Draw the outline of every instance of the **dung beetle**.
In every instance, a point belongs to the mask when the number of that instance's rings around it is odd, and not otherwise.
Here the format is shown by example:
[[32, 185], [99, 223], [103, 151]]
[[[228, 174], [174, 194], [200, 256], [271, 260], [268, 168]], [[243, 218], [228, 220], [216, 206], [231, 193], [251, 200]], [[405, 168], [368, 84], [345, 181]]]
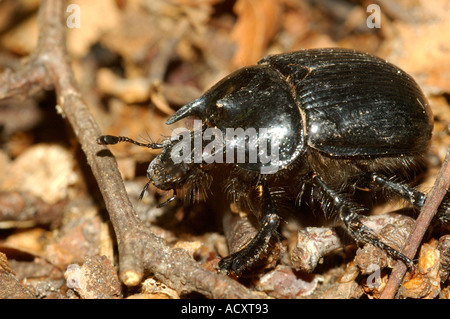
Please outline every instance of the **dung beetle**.
[[[432, 114], [426, 98], [412, 77], [397, 67], [379, 58], [349, 49], [330, 48], [305, 50], [268, 56], [259, 61], [257, 65], [241, 68], [225, 77], [200, 97], [179, 109], [166, 123], [171, 124], [190, 116], [202, 121], [198, 129], [189, 130], [187, 135], [168, 138], [161, 143], [139, 143], [129, 138], [106, 135], [99, 137], [97, 143], [105, 145], [124, 141], [163, 151], [149, 165], [147, 173], [149, 180], [142, 193], [141, 197], [151, 182], [160, 189], [175, 191], [169, 201], [173, 200], [180, 189], [190, 189], [194, 195], [209, 189], [214, 170], [223, 172], [223, 188], [231, 200], [242, 207], [247, 207], [257, 218], [260, 227], [257, 235], [241, 250], [222, 259], [219, 264], [221, 271], [240, 275], [254, 264], [266, 249], [271, 238], [275, 235], [281, 219], [275, 193], [289, 194], [298, 205], [308, 192], [308, 200], [319, 204], [324, 211], [337, 214], [350, 234], [359, 242], [370, 243], [384, 250], [392, 256], [411, 265], [410, 259], [381, 241], [375, 233], [361, 222], [361, 212], [366, 209], [354, 197], [355, 189], [374, 191], [379, 189], [406, 199], [419, 209], [427, 197], [409, 184], [426, 165], [425, 155], [433, 129]], [[205, 152], [205, 137], [199, 147], [190, 148], [199, 134], [205, 134], [209, 128], [216, 133], [214, 147], [210, 147], [209, 160], [202, 156]], [[439, 209], [440, 215], [448, 217], [449, 199]], [[173, 155], [179, 155], [181, 148], [184, 152], [183, 161], [176, 161]], [[242, 157], [236, 156], [240, 150]]]

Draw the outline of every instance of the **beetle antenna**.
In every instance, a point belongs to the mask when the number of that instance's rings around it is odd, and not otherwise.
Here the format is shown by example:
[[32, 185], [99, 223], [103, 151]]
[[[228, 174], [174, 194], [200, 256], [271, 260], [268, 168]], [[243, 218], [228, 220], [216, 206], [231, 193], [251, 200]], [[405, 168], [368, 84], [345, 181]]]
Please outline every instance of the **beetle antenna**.
[[126, 142], [140, 146], [153, 149], [159, 149], [163, 148], [163, 144], [155, 143], [141, 143], [134, 140], [130, 138], [122, 136], [103, 135], [97, 138], [97, 143], [101, 145], [111, 145], [116, 144], [120, 142]]

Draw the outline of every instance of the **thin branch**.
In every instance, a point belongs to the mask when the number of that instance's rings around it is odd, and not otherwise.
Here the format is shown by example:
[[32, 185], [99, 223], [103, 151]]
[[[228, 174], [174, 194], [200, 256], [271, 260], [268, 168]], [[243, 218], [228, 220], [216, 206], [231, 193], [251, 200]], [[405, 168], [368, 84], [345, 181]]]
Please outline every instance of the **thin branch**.
[[171, 249], [163, 241], [144, 226], [137, 216], [129, 200], [115, 159], [106, 147], [96, 144], [97, 137], [101, 135], [100, 129], [80, 95], [71, 66], [65, 43], [66, 29], [64, 21], [65, 1], [57, 0], [42, 0], [39, 12], [39, 38], [37, 46], [27, 62], [15, 73], [10, 71], [0, 77], [0, 98], [8, 97], [18, 94], [29, 94], [32, 87], [44, 89], [55, 88], [58, 105], [61, 109], [64, 117], [68, 120], [85, 154], [101, 192], [117, 237], [119, 248], [120, 279], [127, 285], [132, 286], [139, 284], [145, 271], [154, 273], [155, 277], [180, 292], [187, 293], [194, 291], [199, 292], [210, 298], [251, 298], [255, 296], [251, 291], [228, 277], [211, 272], [203, 268], [182, 249]]
[[[428, 193], [427, 198], [419, 216], [416, 221], [415, 226], [409, 237], [406, 245], [402, 252], [406, 256], [412, 260], [429, 226], [450, 186], [450, 149], [449, 147], [443, 166], [439, 172], [432, 190]], [[407, 270], [406, 266], [402, 261], [397, 261], [387, 284], [380, 297], [382, 299], [393, 299]]]
[[20, 192], [14, 191], [10, 192], [0, 191], [0, 226], [12, 225], [24, 227], [30, 227], [36, 224], [49, 224], [53, 227], [59, 223], [62, 217], [62, 208], [66, 202], [62, 202], [54, 204], [49, 204], [39, 198], [25, 192]]
[[48, 79], [46, 75], [46, 70], [42, 66], [38, 66], [33, 64], [27, 64], [22, 68], [16, 72], [12, 72], [9, 68], [0, 75], [0, 99], [4, 99], [9, 98], [14, 96], [25, 95], [30, 95], [35, 87], [42, 88], [48, 86], [49, 83], [45, 83]]

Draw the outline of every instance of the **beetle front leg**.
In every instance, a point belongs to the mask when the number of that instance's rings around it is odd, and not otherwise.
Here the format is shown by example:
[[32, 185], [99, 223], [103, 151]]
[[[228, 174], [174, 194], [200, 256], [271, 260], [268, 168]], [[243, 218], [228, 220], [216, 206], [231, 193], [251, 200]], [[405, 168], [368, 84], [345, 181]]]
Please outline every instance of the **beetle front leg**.
[[232, 254], [226, 257], [219, 262], [220, 271], [226, 274], [230, 273], [231, 270], [238, 276], [242, 274], [244, 270], [250, 267], [261, 258], [260, 257], [267, 247], [269, 242], [280, 223], [280, 218], [274, 205], [269, 191], [266, 185], [262, 184], [262, 216], [260, 228], [257, 234], [243, 249]]
[[407, 266], [412, 266], [412, 261], [410, 259], [400, 252], [386, 244], [368, 227], [363, 224], [361, 220], [361, 216], [357, 213], [362, 209], [358, 205], [338, 192], [332, 189], [316, 174], [312, 174], [311, 178], [314, 187], [319, 190], [323, 200], [326, 205], [331, 205], [338, 212], [341, 219], [350, 233], [357, 241], [371, 244], [386, 251], [393, 258], [402, 260]]

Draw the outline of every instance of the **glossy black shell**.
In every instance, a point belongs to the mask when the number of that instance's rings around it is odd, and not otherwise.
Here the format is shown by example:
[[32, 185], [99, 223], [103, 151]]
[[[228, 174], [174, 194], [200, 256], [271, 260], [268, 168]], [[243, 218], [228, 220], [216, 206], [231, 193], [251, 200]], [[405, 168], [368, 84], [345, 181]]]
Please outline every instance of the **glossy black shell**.
[[[306, 147], [311, 147], [330, 156], [369, 156], [411, 154], [421, 152], [426, 148], [430, 139], [433, 126], [431, 113], [426, 99], [416, 82], [406, 73], [392, 64], [373, 56], [348, 49], [314, 49], [264, 57], [257, 65], [239, 69], [219, 82], [198, 99], [184, 106], [168, 120], [166, 124], [171, 124], [187, 116], [198, 116], [209, 126], [218, 128], [224, 132], [227, 128], [268, 128], [269, 132], [280, 141], [280, 155], [276, 163], [269, 163], [280, 168], [287, 166], [299, 156]], [[262, 163], [253, 164], [245, 163], [238, 166], [251, 170], [260, 170]]]

